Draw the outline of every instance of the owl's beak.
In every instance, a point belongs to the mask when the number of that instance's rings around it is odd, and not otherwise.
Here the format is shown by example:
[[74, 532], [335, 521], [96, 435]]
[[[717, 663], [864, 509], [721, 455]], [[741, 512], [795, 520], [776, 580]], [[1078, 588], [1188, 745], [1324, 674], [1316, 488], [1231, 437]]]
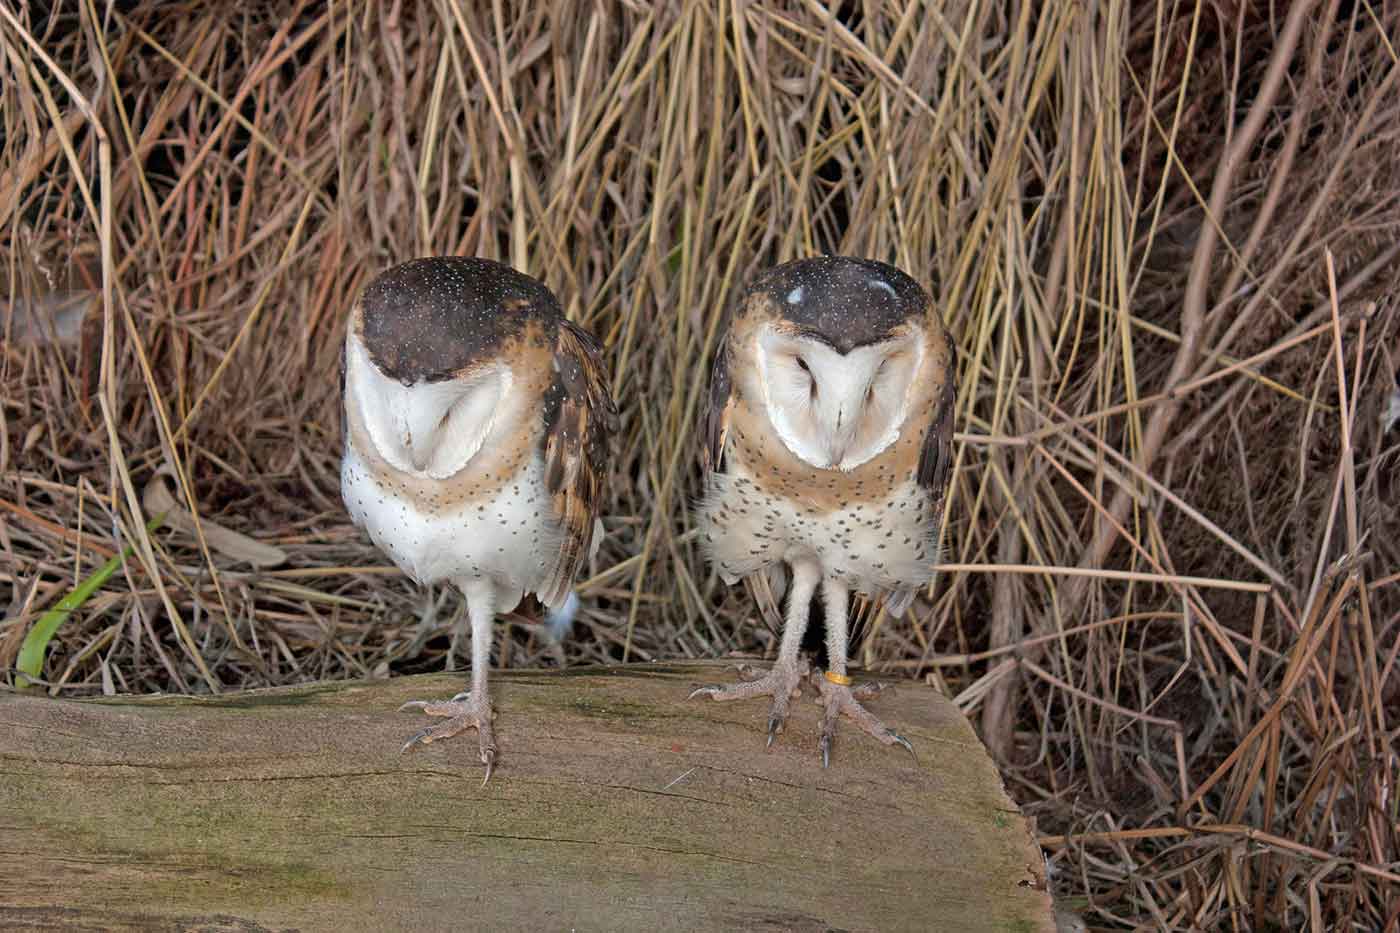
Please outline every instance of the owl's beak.
[[407, 406], [407, 410], [401, 413], [400, 430], [403, 447], [409, 461], [416, 471], [425, 472], [439, 441], [439, 436], [444, 414], [437, 406], [423, 404], [420, 399], [416, 404]]
[[829, 468], [836, 469], [845, 457], [845, 451], [849, 441], [843, 428], [845, 418], [844, 405], [838, 412], [835, 427], [835, 431], [828, 446], [829, 457], [830, 461]]
[[828, 449], [830, 460], [828, 468], [837, 469], [846, 458], [847, 452], [854, 441], [855, 427], [858, 421], [857, 413], [859, 409], [860, 398], [842, 400], [837, 408], [833, 428], [828, 445]]

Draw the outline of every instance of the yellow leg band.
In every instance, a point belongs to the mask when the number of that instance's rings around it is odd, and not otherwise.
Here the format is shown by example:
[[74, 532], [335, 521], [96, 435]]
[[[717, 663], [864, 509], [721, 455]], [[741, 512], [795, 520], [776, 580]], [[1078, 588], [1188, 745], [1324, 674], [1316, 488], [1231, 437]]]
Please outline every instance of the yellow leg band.
[[826, 680], [834, 684], [842, 686], [850, 686], [853, 682], [851, 677], [828, 670], [823, 673]]

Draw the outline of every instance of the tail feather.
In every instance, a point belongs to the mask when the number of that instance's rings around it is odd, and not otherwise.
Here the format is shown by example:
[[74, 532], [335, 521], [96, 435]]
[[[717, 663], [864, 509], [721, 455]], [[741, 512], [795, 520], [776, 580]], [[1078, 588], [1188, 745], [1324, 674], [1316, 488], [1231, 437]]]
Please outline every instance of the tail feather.
[[547, 609], [545, 618], [548, 636], [555, 642], [561, 642], [571, 634], [572, 626], [578, 610], [580, 602], [576, 592], [570, 590], [563, 603], [557, 609], [551, 608]]

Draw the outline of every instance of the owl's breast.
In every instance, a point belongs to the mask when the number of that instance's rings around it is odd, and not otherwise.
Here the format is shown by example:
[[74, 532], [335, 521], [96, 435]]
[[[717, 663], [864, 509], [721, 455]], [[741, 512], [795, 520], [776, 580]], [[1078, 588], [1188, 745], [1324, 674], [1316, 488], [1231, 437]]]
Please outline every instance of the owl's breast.
[[898, 481], [867, 480], [868, 495], [837, 499], [819, 471], [804, 482], [793, 480], [776, 487], [772, 481], [766, 483], [741, 459], [726, 473], [711, 474], [700, 510], [702, 543], [723, 579], [730, 583], [775, 563], [800, 558], [817, 559], [826, 574], [841, 580], [854, 590], [871, 594], [916, 588], [932, 578], [938, 526], [926, 492], [910, 476]]
[[497, 581], [504, 604], [497, 610], [508, 611], [524, 592], [533, 592], [545, 580], [559, 549], [560, 529], [543, 482], [543, 466], [539, 455], [527, 459], [515, 473], [487, 481], [469, 476], [430, 484], [395, 480], [392, 473], [376, 468], [351, 444], [342, 462], [342, 496], [352, 517], [408, 576], [423, 584], [488, 577]]

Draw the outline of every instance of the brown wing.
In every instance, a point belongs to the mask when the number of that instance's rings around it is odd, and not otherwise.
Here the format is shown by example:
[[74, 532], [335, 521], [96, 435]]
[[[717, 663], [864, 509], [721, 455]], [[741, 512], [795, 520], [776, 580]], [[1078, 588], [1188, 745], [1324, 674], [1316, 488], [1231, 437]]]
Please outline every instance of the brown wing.
[[924, 438], [917, 469], [917, 482], [928, 493], [931, 504], [940, 510], [949, 481], [952, 460], [953, 412], [956, 400], [954, 370], [955, 364], [954, 347], [951, 336], [945, 335], [947, 347], [947, 362], [942, 390], [938, 396], [937, 406]]
[[[943, 383], [936, 397], [935, 408], [924, 436], [916, 472], [916, 480], [926, 493], [928, 517], [936, 539], [951, 475], [953, 452], [953, 415], [956, 401], [955, 382], [955, 350], [951, 336], [945, 333], [946, 361], [943, 370]], [[915, 595], [911, 590], [902, 590], [869, 595], [861, 595], [853, 598], [853, 615], [850, 627], [850, 643], [854, 645], [874, 631], [882, 608], [889, 616], [901, 618]]]
[[729, 346], [727, 328], [721, 335], [712, 366], [708, 403], [704, 416], [702, 462], [707, 472], [724, 472], [723, 457], [733, 403], [731, 378], [729, 368]]
[[618, 431], [618, 414], [605, 380], [597, 341], [587, 332], [564, 320], [559, 327], [553, 360], [555, 379], [546, 394], [545, 429], [543, 455], [546, 487], [551, 495], [562, 532], [560, 551], [553, 572], [537, 595], [541, 602], [553, 609], [563, 606], [579, 568], [592, 552], [595, 523], [604, 491], [609, 437]]

